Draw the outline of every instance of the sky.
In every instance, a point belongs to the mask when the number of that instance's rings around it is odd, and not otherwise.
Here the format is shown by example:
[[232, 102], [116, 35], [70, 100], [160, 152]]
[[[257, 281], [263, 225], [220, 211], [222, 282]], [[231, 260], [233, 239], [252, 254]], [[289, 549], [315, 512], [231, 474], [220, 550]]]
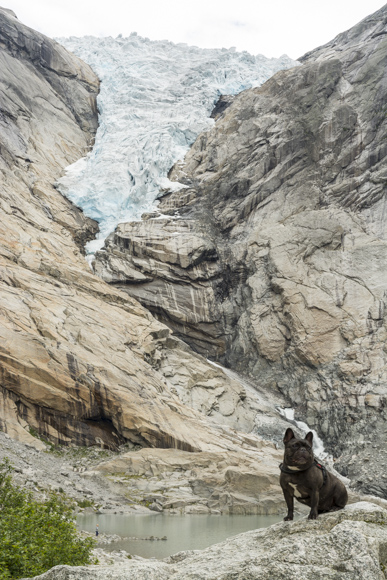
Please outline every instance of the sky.
[[278, 57], [284, 54], [296, 59], [306, 52], [329, 41], [384, 5], [383, 0], [191, 0], [81, 0], [0, 0], [3, 7], [12, 9], [23, 23], [51, 37], [92, 35], [97, 36], [128, 36], [132, 31], [154, 40], [166, 39], [175, 42], [181, 42], [205, 48], [229, 48], [233, 46], [239, 51], [246, 50], [253, 54], [262, 54], [268, 57]]

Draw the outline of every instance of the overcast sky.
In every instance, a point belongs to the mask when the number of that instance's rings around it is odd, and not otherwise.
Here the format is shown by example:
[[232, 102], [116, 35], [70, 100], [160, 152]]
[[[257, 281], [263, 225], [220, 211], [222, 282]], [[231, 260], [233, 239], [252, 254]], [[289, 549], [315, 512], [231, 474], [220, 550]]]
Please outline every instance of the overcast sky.
[[373, 0], [173, 0], [0, 0], [3, 7], [12, 9], [23, 23], [51, 37], [92, 35], [97, 36], [127, 36], [133, 31], [152, 40], [165, 39], [209, 48], [234, 46], [239, 50], [246, 50], [253, 54], [263, 54], [268, 57], [277, 57], [285, 53], [294, 58], [330, 40], [339, 33], [349, 28], [384, 5], [383, 1]]

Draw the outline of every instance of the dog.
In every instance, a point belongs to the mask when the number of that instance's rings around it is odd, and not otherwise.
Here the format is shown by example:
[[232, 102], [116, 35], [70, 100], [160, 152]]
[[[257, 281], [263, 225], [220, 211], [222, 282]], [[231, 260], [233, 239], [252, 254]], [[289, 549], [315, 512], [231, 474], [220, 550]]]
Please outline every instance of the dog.
[[281, 465], [280, 484], [287, 504], [288, 512], [285, 521], [293, 520], [294, 504], [294, 496], [301, 503], [311, 508], [308, 518], [314, 520], [321, 513], [343, 509], [347, 503], [348, 495], [345, 485], [334, 475], [327, 471], [325, 467], [315, 460], [312, 447], [313, 439], [313, 433], [309, 431], [304, 439], [298, 439], [291, 428], [287, 428], [283, 441], [285, 445], [284, 461]]

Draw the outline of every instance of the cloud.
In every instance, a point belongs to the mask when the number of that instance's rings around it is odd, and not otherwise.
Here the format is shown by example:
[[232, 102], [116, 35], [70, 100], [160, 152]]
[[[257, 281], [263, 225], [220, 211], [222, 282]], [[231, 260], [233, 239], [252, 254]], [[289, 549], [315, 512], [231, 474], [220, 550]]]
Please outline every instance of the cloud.
[[231, 25], [237, 27], [246, 27], [249, 25], [245, 22], [239, 21], [231, 21]]
[[177, 0], [102, 0], [7, 0], [7, 7], [13, 10], [24, 23], [50, 36], [116, 36], [121, 33], [127, 37], [133, 30], [152, 39], [166, 39], [210, 48], [236, 46], [238, 50], [246, 50], [254, 54], [260, 53], [270, 57], [286, 53], [294, 59], [309, 50], [328, 41], [383, 5], [383, 1], [370, 0], [365, 4], [363, 0], [326, 0], [322, 2], [312, 2], [308, 0], [274, 0], [270, 2], [259, 0], [199, 0], [190, 3]]

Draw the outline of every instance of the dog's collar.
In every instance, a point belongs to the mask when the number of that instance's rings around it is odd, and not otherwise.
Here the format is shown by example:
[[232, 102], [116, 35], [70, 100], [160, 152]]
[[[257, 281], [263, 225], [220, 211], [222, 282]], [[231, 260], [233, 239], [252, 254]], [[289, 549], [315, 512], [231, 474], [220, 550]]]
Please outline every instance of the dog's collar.
[[282, 472], [289, 474], [293, 474], [293, 475], [297, 473], [306, 471], [312, 467], [315, 466], [323, 472], [323, 486], [325, 485], [327, 478], [327, 472], [326, 468], [315, 459], [314, 459], [313, 463], [307, 467], [303, 469], [292, 470], [288, 466], [283, 463], [280, 464], [279, 467]]
[[293, 469], [283, 463], [282, 462], [279, 466], [280, 470], [285, 473], [290, 474], [295, 474], [301, 472], [306, 471], [311, 468], [314, 464], [315, 463], [313, 463], [307, 467], [302, 468], [300, 467], [295, 468], [297, 469]]

